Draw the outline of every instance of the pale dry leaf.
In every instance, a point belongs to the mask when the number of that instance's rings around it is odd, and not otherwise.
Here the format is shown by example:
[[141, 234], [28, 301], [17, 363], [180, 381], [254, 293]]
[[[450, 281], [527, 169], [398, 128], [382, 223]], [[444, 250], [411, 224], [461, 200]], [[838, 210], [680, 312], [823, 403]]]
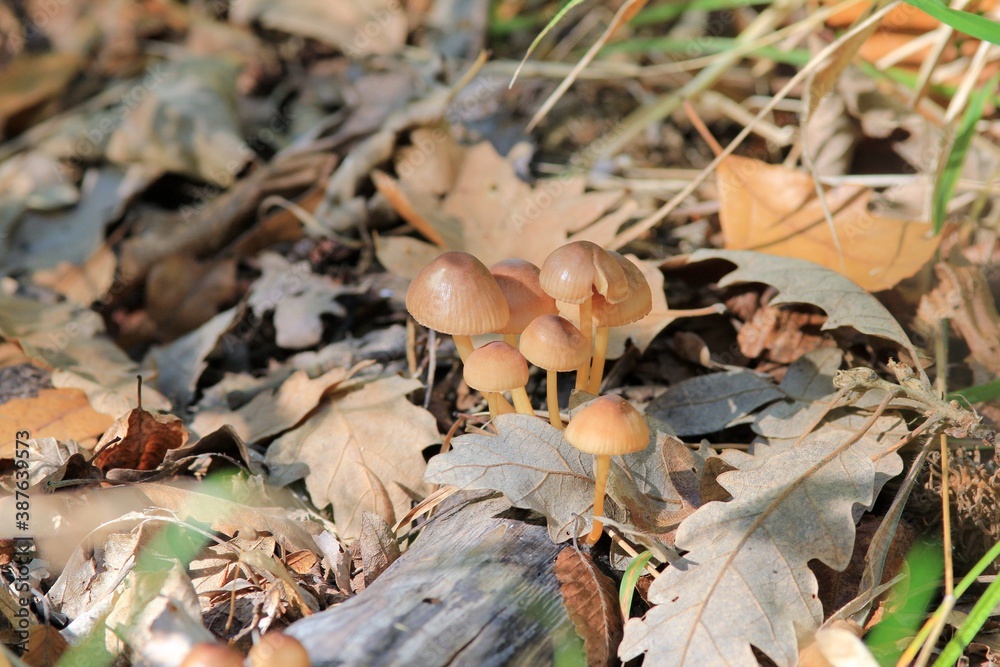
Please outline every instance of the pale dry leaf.
[[21, 431], [28, 431], [34, 439], [52, 438], [61, 441], [73, 439], [88, 449], [92, 447], [113, 422], [112, 418], [93, 409], [84, 393], [76, 389], [41, 389], [36, 397], [28, 398], [15, 398], [0, 405], [0, 432], [11, 434], [0, 443], [0, 458], [14, 459], [15, 445], [13, 434]]
[[379, 515], [369, 512], [363, 512], [362, 527], [358, 543], [366, 587], [370, 585], [380, 574], [400, 556], [399, 545], [390, 525]]
[[932, 234], [928, 222], [897, 219], [874, 213], [868, 209], [874, 194], [871, 189], [853, 184], [845, 184], [826, 190], [825, 195], [839, 243], [834, 240], [810, 174], [740, 156], [729, 156], [718, 165], [717, 174], [720, 184], [720, 221], [725, 237], [725, 247], [730, 250], [754, 250], [773, 255], [809, 260], [843, 274], [868, 291], [888, 290], [902, 280], [912, 276], [933, 256], [942, 237]]
[[616, 652], [622, 636], [622, 620], [618, 602], [618, 593], [614, 582], [597, 568], [590, 556], [572, 547], [566, 547], [559, 553], [553, 566], [553, 571], [560, 585], [560, 593], [568, 614], [578, 634], [583, 640], [588, 665], [595, 667], [605, 667], [616, 664]]
[[[624, 200], [622, 191], [585, 192], [586, 178], [581, 176], [541, 179], [533, 186], [520, 179], [511, 160], [499, 155], [489, 142], [482, 142], [465, 149], [450, 190], [442, 199], [418, 187], [427, 187], [422, 178], [402, 176], [419, 170], [406, 171], [396, 166], [402, 177], [398, 183], [381, 179], [381, 190], [396, 207], [397, 211], [418, 229], [431, 227], [425, 235], [433, 243], [423, 245], [444, 250], [459, 250], [472, 253], [487, 265], [509, 258], [522, 258], [539, 266], [551, 251], [571, 240], [588, 240], [603, 245], [611, 241], [620, 223], [614, 217], [615, 225], [602, 225], [602, 216]], [[397, 256], [416, 253], [426, 256], [431, 250], [420, 251], [409, 238], [406, 252], [393, 248], [402, 238], [382, 236], [379, 260], [389, 269], [411, 278], [412, 265], [395, 266], [390, 263]], [[448, 145], [449, 138], [442, 140], [442, 145]]]
[[651, 402], [647, 408], [648, 413], [670, 424], [678, 435], [704, 434], [716, 432], [751, 413], [762, 406], [782, 398], [783, 394], [770, 378], [745, 370], [734, 370], [698, 376], [677, 383]]
[[291, 349], [300, 349], [320, 343], [323, 330], [322, 314], [329, 313], [342, 318], [348, 313], [336, 300], [339, 296], [357, 294], [365, 288], [338, 284], [329, 278], [312, 272], [307, 261], [292, 263], [275, 253], [265, 252], [256, 261], [263, 274], [253, 283], [247, 303], [257, 317], [261, 319], [266, 312], [273, 311], [277, 345]]
[[28, 450], [30, 454], [28, 458], [28, 465], [29, 483], [33, 485], [37, 484], [66, 464], [71, 455], [79, 453], [80, 449], [77, 442], [70, 440], [62, 443], [54, 438], [37, 438], [28, 441]]
[[314, 39], [339, 49], [346, 54], [353, 57], [376, 54], [396, 53], [405, 43], [408, 31], [407, 15], [404, 6], [391, 0], [340, 0], [333, 2], [326, 0], [243, 0], [230, 11], [230, 21], [245, 26], [257, 20], [266, 27]]
[[814, 630], [823, 622], [823, 611], [817, 595], [817, 583], [807, 564], [815, 558], [840, 571], [849, 564], [855, 535], [855, 508], [871, 506], [875, 497], [876, 468], [870, 457], [878, 452], [862, 441], [838, 453], [839, 445], [814, 440], [772, 456], [748, 457], [746, 468], [721, 474], [717, 480], [733, 497], [733, 501], [707, 503], [682, 523], [675, 544], [688, 552], [683, 559], [666, 569], [650, 588], [649, 599], [655, 605], [643, 618], [628, 621], [619, 655], [624, 661], [644, 654], [652, 663], [673, 665], [748, 664], [755, 662], [751, 646], [756, 647], [780, 666], [794, 665], [798, 657], [797, 634]]
[[836, 272], [806, 260], [784, 257], [777, 257], [751, 251], [715, 250], [699, 250], [689, 257], [690, 263], [716, 258], [733, 263], [738, 267], [719, 281], [721, 287], [745, 283], [764, 283], [774, 287], [780, 292], [771, 302], [772, 306], [787, 303], [803, 303], [815, 305], [826, 313], [827, 320], [821, 329], [830, 330], [843, 326], [852, 327], [861, 333], [882, 338], [900, 345], [915, 359], [920, 358], [901, 326], [878, 300], [850, 280]]
[[297, 371], [285, 380], [276, 391], [261, 391], [237, 411], [211, 410], [196, 413], [191, 427], [199, 434], [208, 434], [225, 425], [230, 425], [244, 441], [251, 444], [289, 429], [300, 421], [315, 408], [325, 392], [348, 379], [357, 368], [349, 369], [336, 368], [312, 380], [305, 371]]
[[206, 358], [216, 346], [223, 335], [236, 320], [239, 314], [239, 308], [235, 307], [218, 314], [200, 327], [167, 345], [154, 348], [150, 351], [149, 356], [155, 364], [158, 371], [156, 387], [176, 404], [180, 406], [187, 405], [193, 396], [199, 377], [207, 366]]
[[[335, 396], [319, 407], [295, 430], [285, 433], [269, 446], [266, 459], [269, 467], [280, 477], [284, 467], [307, 465], [306, 487], [314, 504], [319, 507], [332, 506], [338, 535], [345, 539], [360, 535], [363, 511], [378, 513], [389, 522], [394, 522], [393, 516], [405, 514], [413, 497], [426, 495], [430, 488], [421, 480], [424, 467], [422, 450], [440, 440], [434, 417], [427, 411], [412, 404], [406, 398], [407, 394], [422, 386], [419, 381], [390, 376], [373, 381], [358, 388]], [[294, 480], [294, 476], [282, 479], [286, 483]]]
[[222, 58], [191, 59], [152, 65], [146, 78], [151, 82], [144, 89], [147, 93], [129, 114], [119, 114], [119, 125], [111, 132], [106, 151], [108, 160], [121, 164], [141, 163], [167, 171], [182, 174], [227, 188], [253, 155], [253, 151], [242, 141], [236, 105], [236, 73], [234, 65]]
[[101, 245], [83, 264], [78, 266], [67, 262], [62, 262], [51, 269], [39, 271], [32, 276], [32, 280], [39, 285], [45, 286], [64, 296], [72, 302], [84, 306], [88, 306], [105, 294], [113, 284], [117, 261], [114, 252], [106, 245]]

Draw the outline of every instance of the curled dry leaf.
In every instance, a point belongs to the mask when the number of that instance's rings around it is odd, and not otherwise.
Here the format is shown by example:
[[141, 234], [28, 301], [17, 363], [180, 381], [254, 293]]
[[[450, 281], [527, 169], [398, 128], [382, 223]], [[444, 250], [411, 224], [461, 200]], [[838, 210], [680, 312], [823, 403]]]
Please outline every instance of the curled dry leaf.
[[380, 574], [400, 556], [400, 550], [396, 537], [388, 523], [379, 515], [364, 511], [362, 519], [362, 528], [358, 543], [361, 557], [365, 587], [369, 586]]
[[825, 198], [832, 215], [837, 238], [835, 242], [811, 177], [803, 172], [739, 156], [728, 156], [717, 168], [721, 201], [720, 218], [727, 250], [749, 249], [774, 255], [810, 260], [844, 275], [868, 291], [884, 290], [913, 275], [932, 257], [940, 241], [926, 222], [905, 220], [874, 213], [868, 209], [874, 193], [868, 188], [852, 184], [846, 184], [825, 190]]
[[181, 447], [186, 443], [189, 435], [187, 429], [179, 418], [173, 415], [155, 415], [141, 408], [136, 408], [119, 418], [105, 433], [97, 444], [98, 453], [92, 462], [94, 466], [105, 472], [114, 468], [125, 468], [137, 470], [154, 470], [161, 464], [167, 451]]
[[588, 665], [595, 667], [604, 667], [616, 664], [616, 652], [622, 636], [622, 620], [618, 600], [618, 593], [614, 582], [597, 568], [590, 556], [572, 547], [567, 547], [560, 552], [552, 568], [560, 584], [560, 591], [564, 604], [577, 632], [583, 639]]

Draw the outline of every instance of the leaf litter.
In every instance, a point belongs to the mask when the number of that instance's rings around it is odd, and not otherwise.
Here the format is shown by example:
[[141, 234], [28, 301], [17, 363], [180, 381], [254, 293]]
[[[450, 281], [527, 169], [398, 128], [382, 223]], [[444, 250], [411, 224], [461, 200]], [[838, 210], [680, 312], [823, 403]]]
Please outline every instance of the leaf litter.
[[[30, 485], [36, 556], [29, 564], [33, 596], [26, 659], [173, 665], [195, 642], [225, 640], [245, 651], [259, 636], [350, 600], [377, 600], [380, 574], [406, 572], [408, 548], [435, 506], [454, 513], [471, 490], [492, 490], [508, 521], [544, 521], [551, 541], [574, 543], [544, 566], [592, 665], [645, 655], [646, 664], [797, 663], [802, 645], [829, 643], [833, 610], [824, 608], [811, 560], [842, 571], [851, 559], [858, 521], [896, 531], [887, 485], [936, 433], [989, 442], [997, 413], [987, 400], [972, 410], [942, 399], [928, 381], [942, 372], [986, 386], [995, 374], [995, 174], [995, 107], [987, 100], [967, 159], [946, 211], [952, 225], [932, 237], [922, 195], [937, 166], [929, 155], [960, 110], [937, 106], [965, 95], [957, 70], [985, 82], [991, 69], [974, 60], [976, 40], [943, 49], [941, 71], [912, 70], [910, 35], [866, 28], [808, 80], [806, 128], [776, 116], [747, 129], [786, 131], [789, 155], [747, 148], [720, 161], [714, 186], [698, 187], [659, 227], [633, 232], [707, 162], [684, 119], [666, 118], [638, 144], [609, 160], [591, 158], [639, 128], [615, 99], [631, 63], [591, 51], [582, 64], [555, 30], [536, 53], [567, 63], [527, 61], [515, 87], [506, 84], [533, 36], [503, 32], [505, 5], [490, 19], [484, 2], [463, 19], [442, 4], [256, 1], [218, 9], [157, 3], [124, 11], [111, 1], [61, 4], [37, 27], [46, 43], [21, 52], [16, 38], [0, 56], [0, 129], [0, 425], [31, 436], [0, 444], [0, 513], [11, 527], [21, 479]], [[611, 459], [604, 517], [617, 546], [580, 544], [593, 519], [595, 463], [536, 415], [504, 414], [484, 424], [481, 398], [464, 384], [445, 336], [427, 334], [405, 316], [406, 281], [443, 251], [467, 250], [486, 264], [516, 256], [541, 265], [552, 250], [576, 239], [616, 248], [627, 237], [625, 252], [652, 288], [651, 314], [610, 334], [607, 390], [644, 409], [651, 434], [646, 450]], [[974, 450], [948, 462], [960, 544], [980, 553], [996, 542], [996, 523], [982, 520], [996, 466]], [[782, 85], [773, 63], [749, 51], [728, 63], [726, 116], [718, 117], [720, 90], [693, 102], [721, 137]], [[621, 619], [615, 588], [626, 553], [653, 552], [631, 619]], [[631, 25], [618, 17], [597, 41], [611, 51], [663, 24], [644, 3], [627, 3]], [[900, 104], [900, 72], [876, 84], [864, 59], [920, 77], [921, 115]], [[912, 503], [923, 515], [938, 511], [942, 464], [938, 458]], [[970, 355], [961, 362], [927, 358], [950, 343]], [[537, 114], [552, 70], [567, 78]], [[545, 380], [534, 373], [526, 388], [540, 409]], [[485, 41], [500, 55], [488, 62], [470, 60]], [[713, 86], [721, 59], [694, 81]], [[644, 96], [662, 87], [657, 78], [643, 78]], [[592, 396], [575, 394], [570, 419]], [[0, 9], [0, 26], [25, 17]], [[786, 15], [766, 32], [795, 25]]]

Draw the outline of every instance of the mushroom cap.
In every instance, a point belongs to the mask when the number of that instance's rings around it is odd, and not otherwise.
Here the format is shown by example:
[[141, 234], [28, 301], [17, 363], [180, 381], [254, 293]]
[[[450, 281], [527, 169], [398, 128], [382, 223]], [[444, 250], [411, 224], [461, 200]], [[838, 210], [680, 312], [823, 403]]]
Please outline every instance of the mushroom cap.
[[525, 386], [530, 375], [525, 358], [517, 349], [502, 341], [495, 341], [482, 346], [473, 351], [466, 360], [463, 370], [464, 378], [469, 387], [482, 392], [501, 392]]
[[606, 395], [596, 399], [575, 414], [564, 431], [565, 440], [578, 450], [595, 455], [619, 455], [641, 451], [647, 447], [650, 436], [648, 427], [643, 416], [629, 402], [617, 395]]
[[225, 645], [208, 642], [195, 644], [180, 663], [180, 667], [243, 667], [243, 656], [233, 649]]
[[543, 291], [539, 282], [540, 269], [530, 262], [520, 259], [508, 259], [496, 263], [489, 268], [496, 280], [508, 304], [510, 315], [507, 325], [494, 332], [504, 334], [520, 334], [531, 321], [542, 314], [558, 314], [554, 299]]
[[311, 663], [308, 652], [299, 641], [290, 635], [280, 632], [272, 631], [263, 635], [259, 641], [249, 651], [248, 656], [250, 667], [270, 667], [275, 664], [284, 667], [310, 667]]
[[519, 345], [521, 352], [527, 360], [543, 369], [561, 372], [576, 370], [589, 360], [591, 350], [589, 342], [572, 322], [558, 315], [547, 314], [537, 318], [528, 325], [521, 334]]
[[592, 296], [595, 291], [603, 296], [611, 303], [618, 303], [627, 297], [627, 283], [622, 269], [606, 250], [594, 243], [587, 241], [574, 241], [554, 250], [544, 261], [540, 271], [540, 284], [544, 291], [556, 300], [572, 303], [582, 303]]
[[424, 326], [449, 335], [475, 335], [493, 332], [505, 326], [509, 317], [509, 310], [502, 291], [485, 265], [469, 253], [450, 251], [442, 254], [422, 269], [412, 281], [406, 295], [406, 307], [415, 320]]
[[629, 289], [628, 296], [622, 301], [613, 305], [600, 295], [595, 295], [593, 301], [593, 318], [597, 326], [610, 327], [617, 327], [637, 321], [644, 317], [651, 311], [652, 305], [651, 289], [641, 270], [630, 260], [614, 251], [607, 251], [616, 261], [624, 272]]

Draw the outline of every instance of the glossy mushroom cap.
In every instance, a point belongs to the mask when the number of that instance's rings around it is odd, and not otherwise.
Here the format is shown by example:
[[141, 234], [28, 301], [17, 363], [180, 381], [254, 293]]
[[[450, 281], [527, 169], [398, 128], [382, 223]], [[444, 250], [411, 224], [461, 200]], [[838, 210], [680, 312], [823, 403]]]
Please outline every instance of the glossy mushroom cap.
[[509, 318], [509, 310], [502, 291], [488, 269], [473, 255], [462, 252], [453, 251], [442, 254], [420, 271], [410, 284], [406, 297], [406, 307], [415, 320], [424, 326], [446, 334], [469, 336], [493, 332], [505, 326]]
[[649, 431], [643, 416], [627, 401], [617, 395], [601, 396], [576, 413], [572, 418], [564, 433], [565, 440], [579, 450], [595, 455], [613, 456], [636, 452], [645, 449], [649, 441]]
[[528, 380], [529, 372], [525, 357], [515, 348], [504, 342], [496, 341], [477, 348], [467, 359], [462, 373], [468, 386], [482, 392], [503, 392], [525, 386]]
[[180, 664], [180, 667], [243, 667], [243, 658], [240, 653], [225, 645], [213, 643], [197, 643], [193, 647]]
[[593, 318], [597, 326], [610, 327], [617, 327], [640, 320], [648, 314], [652, 307], [651, 289], [645, 277], [639, 268], [632, 262], [615, 251], [607, 251], [616, 261], [624, 272], [629, 289], [627, 298], [616, 304], [611, 304], [603, 297], [599, 295], [594, 295], [593, 306]]
[[263, 635], [258, 643], [251, 648], [248, 654], [250, 667], [310, 667], [311, 662], [307, 651], [297, 639], [281, 632], [272, 631]]
[[490, 269], [506, 299], [510, 313], [510, 318], [506, 326], [496, 330], [496, 333], [507, 334], [520, 334], [529, 323], [542, 314], [558, 314], [554, 299], [543, 291], [539, 282], [540, 269], [531, 263], [520, 259], [507, 259], [492, 265]]
[[547, 257], [540, 270], [540, 284], [544, 291], [556, 300], [571, 303], [581, 303], [590, 298], [595, 291], [603, 296], [611, 303], [617, 303], [627, 297], [627, 288], [626, 279], [621, 267], [605, 250], [596, 244], [586, 241], [575, 241], [558, 248]]
[[529, 362], [544, 369], [565, 372], [575, 370], [588, 361], [590, 354], [590, 343], [569, 320], [557, 315], [543, 315], [532, 321], [521, 334], [519, 345], [521, 352]]

